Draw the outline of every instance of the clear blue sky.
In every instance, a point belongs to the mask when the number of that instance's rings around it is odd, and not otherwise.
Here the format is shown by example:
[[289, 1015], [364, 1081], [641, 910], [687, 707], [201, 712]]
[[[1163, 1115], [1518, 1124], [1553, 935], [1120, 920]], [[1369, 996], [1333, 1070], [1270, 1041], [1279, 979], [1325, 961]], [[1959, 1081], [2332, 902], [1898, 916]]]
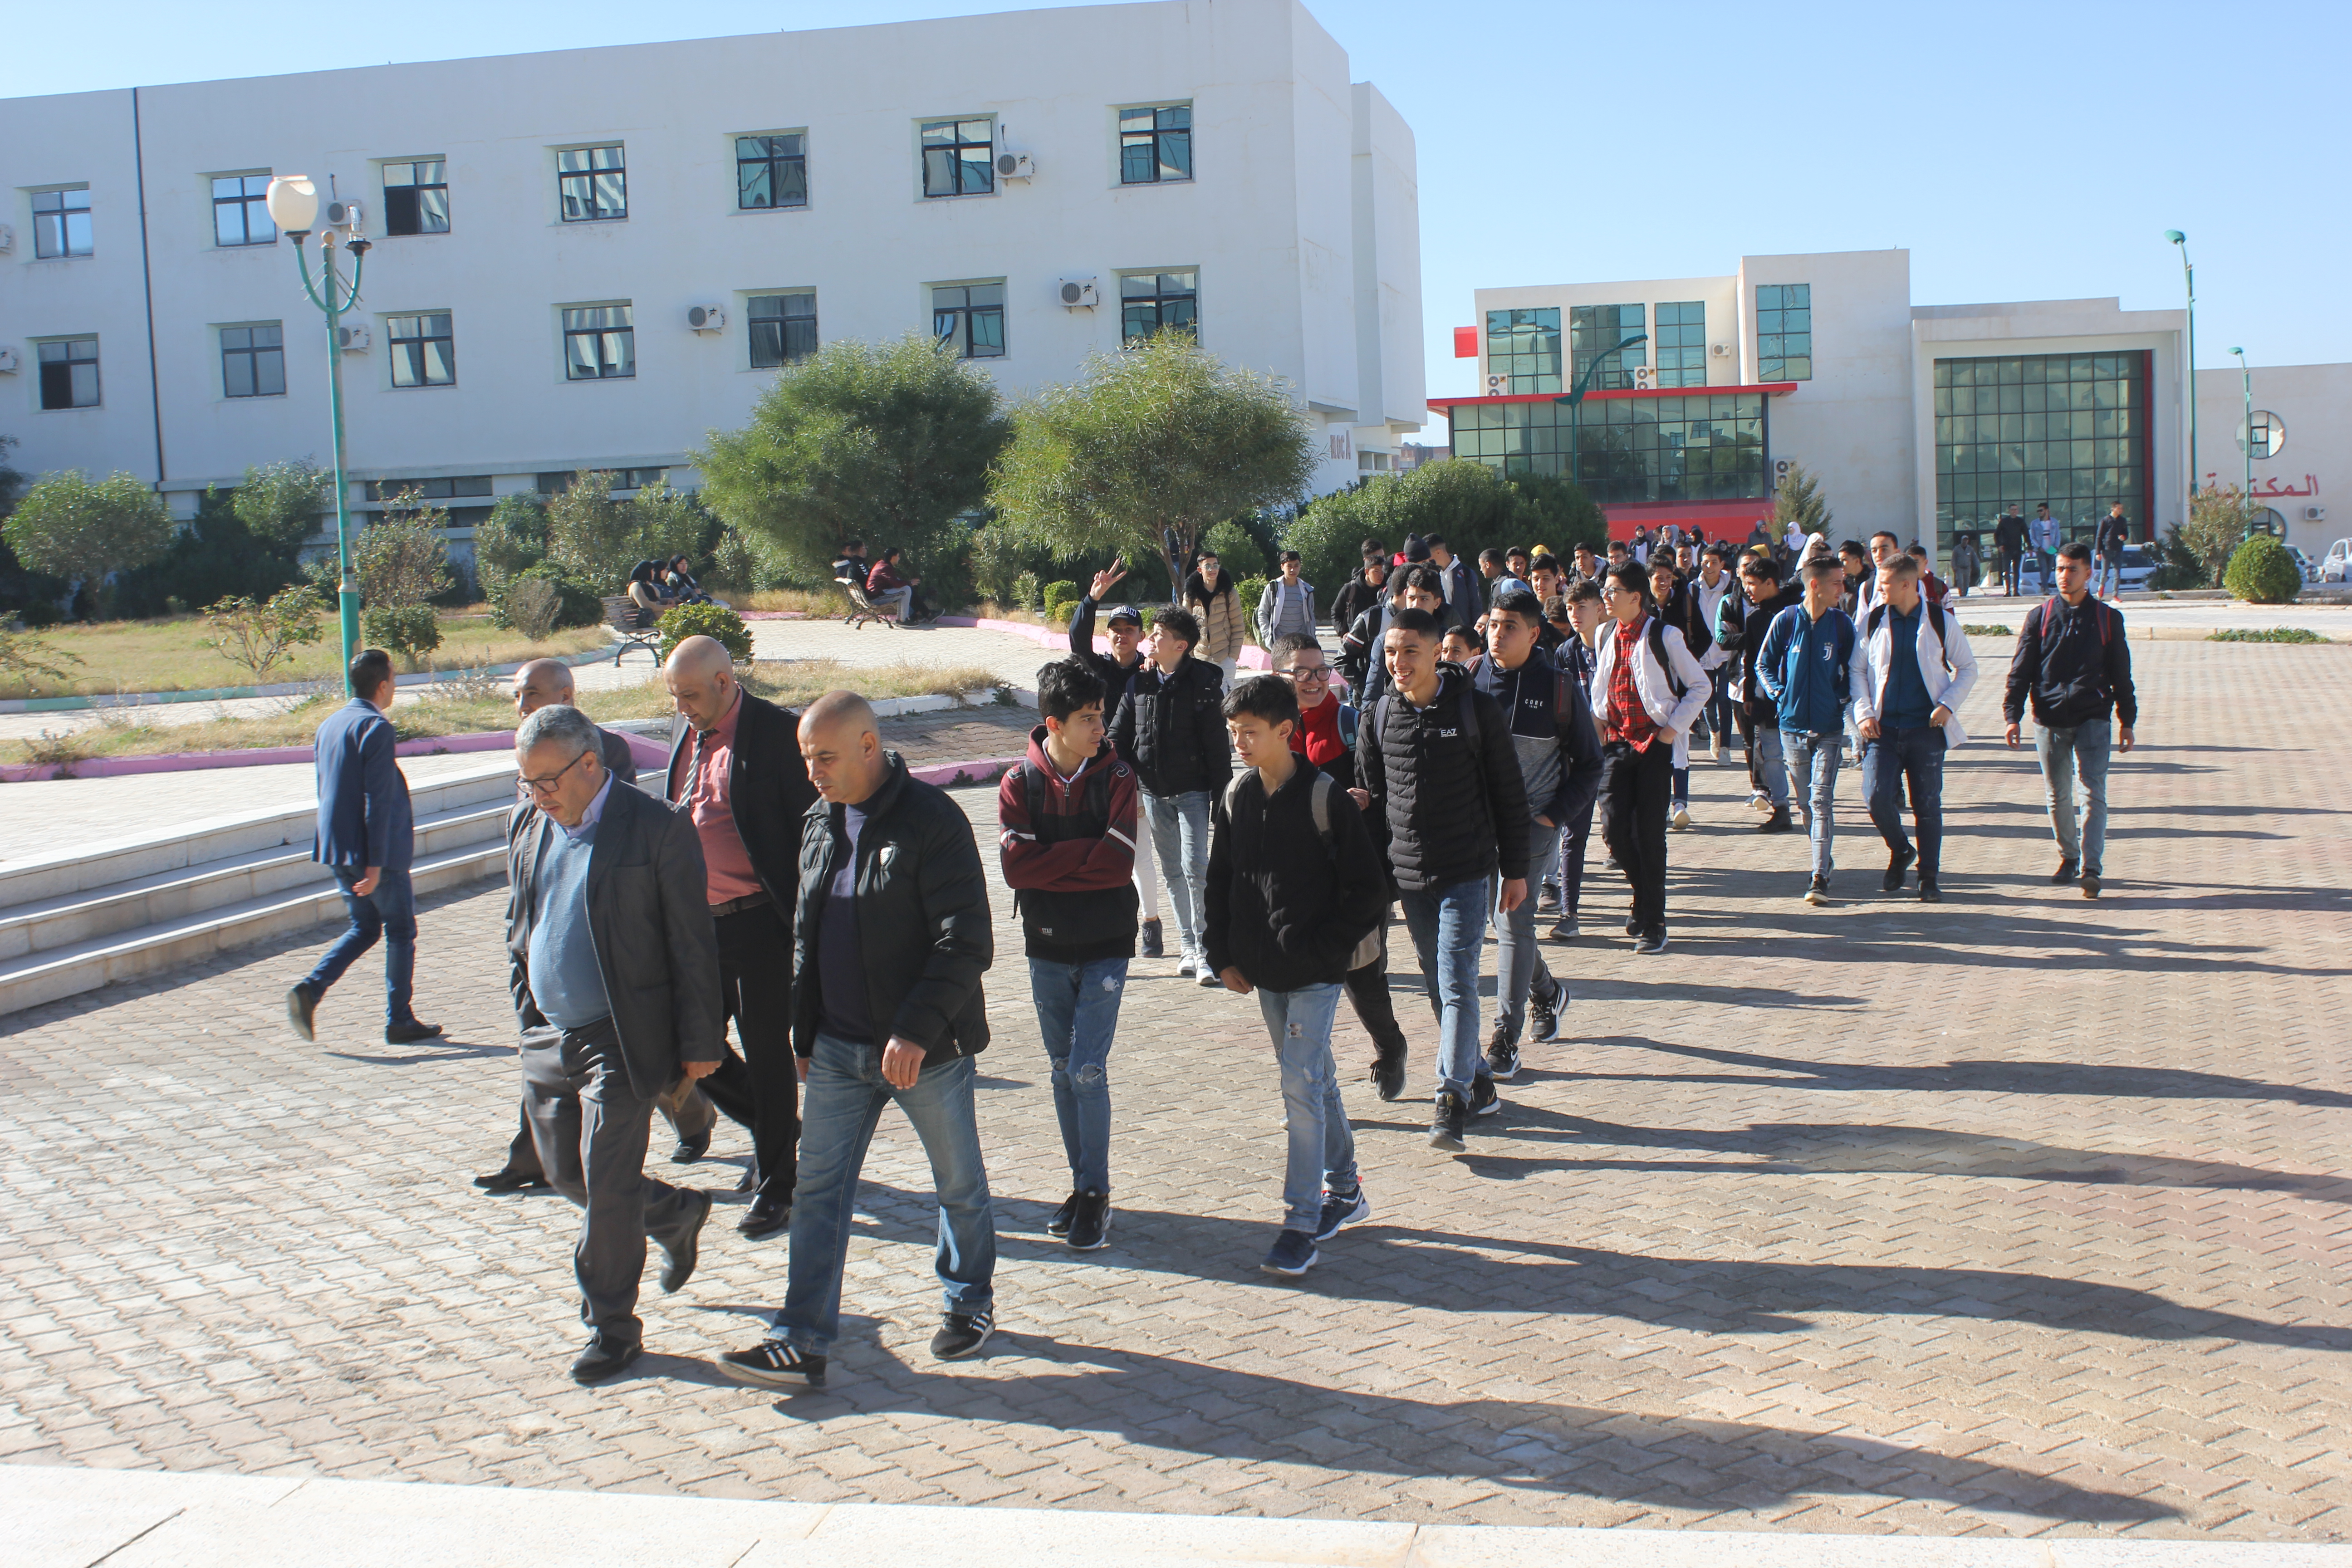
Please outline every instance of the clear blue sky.
[[[2255, 364], [2352, 360], [2352, 116], [2341, 96], [2352, 25], [2347, 0], [2280, 0], [2223, 7], [2173, 0], [1978, 0], [1978, 4], [1683, 2], [1609, 6], [1498, 0], [1448, 5], [1402, 0], [1310, 0], [1310, 8], [1413, 126], [1418, 138], [1431, 395], [1472, 392], [1470, 363], [1451, 358], [1450, 327], [1472, 322], [1471, 290], [1481, 286], [1729, 273], [1741, 254], [1908, 247], [1916, 303], [2119, 295], [2126, 309], [2180, 302], [2179, 258], [2161, 231], [2187, 230], [2200, 273], [2200, 367], [2232, 366], [2227, 348], [2242, 343]], [[594, 0], [411, 0], [398, 6], [220, 0], [203, 5], [89, 2], [16, 6], [0, 85], [5, 96], [1017, 8], [973, 2], [714, 0], [689, 9]]]

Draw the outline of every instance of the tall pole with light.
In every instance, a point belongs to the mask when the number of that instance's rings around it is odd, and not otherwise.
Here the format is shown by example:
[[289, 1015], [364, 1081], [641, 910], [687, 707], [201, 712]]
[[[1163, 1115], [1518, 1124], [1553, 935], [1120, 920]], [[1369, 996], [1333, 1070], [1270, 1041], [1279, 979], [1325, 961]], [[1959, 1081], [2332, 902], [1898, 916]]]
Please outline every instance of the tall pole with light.
[[2244, 422], [2241, 441], [2244, 456], [2243, 494], [2248, 498], [2248, 516], [2252, 516], [2252, 470], [2253, 435], [2250, 371], [2242, 346], [2233, 346], [2230, 352], [2240, 360], [2244, 399]]
[[[2192, 506], [2201, 480], [2197, 447], [2197, 408], [2194, 354], [2194, 271], [2186, 250], [2185, 235], [2181, 230], [2165, 230], [2165, 237], [2179, 247], [2183, 266], [2187, 298], [2186, 362], [2189, 410], [2188, 428], [2190, 471], [2189, 499]], [[2154, 522], [2151, 519], [2151, 537], [2154, 537]]]
[[1568, 475], [1573, 483], [1581, 483], [1578, 469], [1578, 457], [1580, 442], [1580, 405], [1594, 376], [1607, 362], [1627, 350], [1648, 342], [1647, 333], [1636, 333], [1624, 338], [1611, 348], [1593, 357], [1582, 374], [1576, 378], [1570, 392], [1554, 399], [1555, 404], [1565, 404], [1571, 408], [1571, 443]]
[[293, 243], [303, 289], [311, 302], [324, 312], [328, 354], [333, 479], [340, 580], [339, 604], [346, 695], [352, 695], [348, 668], [359, 646], [360, 593], [352, 564], [340, 370], [341, 353], [340, 316], [356, 301], [368, 241], [354, 230], [344, 237], [343, 246], [353, 257], [353, 272], [346, 286], [333, 258], [339, 231], [333, 225], [319, 229], [320, 275], [314, 288], [303, 247], [318, 217], [319, 196], [312, 181], [303, 174], [273, 178], [264, 197], [272, 220]]

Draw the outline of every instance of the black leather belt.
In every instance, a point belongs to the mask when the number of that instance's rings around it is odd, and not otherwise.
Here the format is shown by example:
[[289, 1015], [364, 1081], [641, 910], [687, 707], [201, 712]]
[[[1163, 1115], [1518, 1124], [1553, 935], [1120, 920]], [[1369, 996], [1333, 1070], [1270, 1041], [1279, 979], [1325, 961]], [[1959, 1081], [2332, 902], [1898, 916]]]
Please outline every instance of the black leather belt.
[[770, 896], [764, 890], [733, 900], [709, 906], [709, 913], [714, 920], [771, 903]]

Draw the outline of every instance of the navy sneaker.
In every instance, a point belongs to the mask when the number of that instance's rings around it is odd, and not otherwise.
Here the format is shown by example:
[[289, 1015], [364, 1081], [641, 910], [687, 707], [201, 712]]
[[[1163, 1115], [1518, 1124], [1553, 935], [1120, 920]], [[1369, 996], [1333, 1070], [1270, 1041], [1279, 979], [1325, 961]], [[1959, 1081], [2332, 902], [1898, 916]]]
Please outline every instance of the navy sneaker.
[[1344, 1195], [1334, 1193], [1326, 1193], [1312, 1240], [1318, 1242], [1330, 1239], [1346, 1226], [1360, 1223], [1371, 1217], [1372, 1209], [1360, 1184], [1353, 1194]]
[[1260, 1266], [1264, 1271], [1291, 1277], [1302, 1276], [1318, 1260], [1318, 1255], [1312, 1237], [1303, 1231], [1285, 1228], [1280, 1234]]

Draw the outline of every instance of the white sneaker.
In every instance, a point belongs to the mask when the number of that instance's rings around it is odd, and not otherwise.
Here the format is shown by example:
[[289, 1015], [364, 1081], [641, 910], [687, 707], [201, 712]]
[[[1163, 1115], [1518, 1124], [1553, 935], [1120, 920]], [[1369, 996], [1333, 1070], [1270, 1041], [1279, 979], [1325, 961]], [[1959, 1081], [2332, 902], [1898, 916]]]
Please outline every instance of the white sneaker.
[[1722, 738], [1718, 736], [1714, 742], [1712, 749], [1712, 761], [1718, 765], [1727, 762], [1727, 747]]
[[1752, 795], [1748, 804], [1750, 809], [1763, 815], [1769, 815], [1774, 808], [1769, 795], [1759, 792]]
[[1674, 805], [1670, 821], [1673, 827], [1679, 830], [1688, 829], [1693, 823], [1686, 803], [1677, 803]]
[[1180, 977], [1190, 978], [1194, 977], [1198, 973], [1200, 962], [1196, 953], [1187, 948], [1181, 956], [1177, 973]]

